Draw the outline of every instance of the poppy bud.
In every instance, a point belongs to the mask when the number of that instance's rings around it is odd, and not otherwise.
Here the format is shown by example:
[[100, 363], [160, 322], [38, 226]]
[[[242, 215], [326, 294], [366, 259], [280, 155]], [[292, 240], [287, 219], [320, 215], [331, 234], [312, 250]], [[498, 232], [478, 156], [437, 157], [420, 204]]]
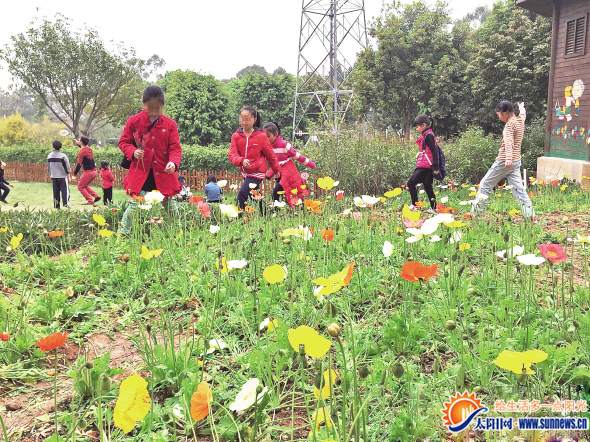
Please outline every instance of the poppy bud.
[[335, 323], [331, 323], [328, 327], [327, 330], [329, 335], [335, 338], [339, 336], [341, 332], [341, 328], [339, 325]]
[[456, 326], [456, 322], [453, 320], [447, 320], [445, 324], [445, 328], [450, 331], [455, 330]]
[[509, 241], [510, 237], [508, 233], [505, 233], [503, 237], [504, 240], [507, 244]]
[[263, 388], [260, 384], [256, 387], [256, 392], [258, 396], [261, 392], [262, 394]]
[[404, 375], [405, 370], [402, 364], [398, 362], [398, 363], [395, 364], [393, 368], [393, 373], [395, 377], [399, 379], [400, 378]]
[[305, 354], [305, 348], [304, 344], [300, 344], [299, 347], [299, 354], [300, 356], [304, 356]]
[[463, 273], [465, 269], [465, 265], [461, 266], [458, 272], [458, 276], [461, 276]]
[[147, 333], [150, 334], [151, 334], [152, 328], [151, 324], [147, 324], [146, 329]]
[[149, 299], [147, 293], [146, 293], [143, 298], [143, 303], [145, 307], [146, 305], [146, 308], [149, 304]]
[[359, 376], [361, 379], [365, 379], [370, 373], [370, 371], [367, 366], [363, 366], [359, 368], [358, 372]]
[[92, 369], [93, 367], [93, 366], [92, 362], [88, 361], [87, 363], [86, 361], [85, 368], [88, 369]]

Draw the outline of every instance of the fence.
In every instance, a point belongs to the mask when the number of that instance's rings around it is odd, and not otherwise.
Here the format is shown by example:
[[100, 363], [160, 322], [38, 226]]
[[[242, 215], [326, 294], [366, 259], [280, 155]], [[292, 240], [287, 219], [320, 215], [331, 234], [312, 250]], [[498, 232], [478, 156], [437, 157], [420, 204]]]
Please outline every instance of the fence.
[[[23, 182], [50, 182], [47, 165], [40, 163], [28, 163], [12, 162], [7, 164], [5, 171], [5, 176], [8, 181], [13, 180]], [[225, 179], [232, 183], [239, 183], [242, 178], [239, 173], [232, 171], [214, 171], [192, 170], [181, 171], [181, 175], [185, 177], [187, 185], [196, 190], [202, 189], [206, 182], [208, 175], [214, 175], [218, 180]], [[115, 180], [115, 187], [122, 187], [122, 182], [127, 170], [115, 166], [112, 170]], [[95, 185], [100, 183], [100, 179], [98, 178]]]

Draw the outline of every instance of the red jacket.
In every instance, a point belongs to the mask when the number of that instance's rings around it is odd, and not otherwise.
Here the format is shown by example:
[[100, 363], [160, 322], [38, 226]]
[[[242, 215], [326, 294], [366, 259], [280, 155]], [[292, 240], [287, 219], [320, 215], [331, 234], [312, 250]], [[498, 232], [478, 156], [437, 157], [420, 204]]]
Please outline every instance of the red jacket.
[[110, 169], [102, 169], [101, 167], [100, 171], [100, 175], [102, 182], [102, 187], [103, 189], [107, 189], [112, 188], [114, 183], [115, 179]]
[[[165, 196], [169, 197], [177, 194], [181, 191], [181, 186], [178, 180], [178, 170], [180, 165], [182, 154], [177, 125], [175, 121], [164, 115], [160, 116], [153, 128], [148, 131], [151, 124], [147, 112], [143, 111], [129, 118], [119, 140], [119, 147], [127, 159], [132, 161], [129, 171], [123, 182], [124, 188], [129, 195], [136, 195], [140, 193], [151, 169], [153, 173], [157, 189]], [[142, 146], [144, 150], [144, 158], [138, 160], [133, 155], [138, 146]], [[176, 166], [175, 172], [171, 174], [164, 172], [168, 162], [173, 162]]]
[[93, 150], [89, 146], [85, 146], [80, 148], [76, 159], [76, 166], [74, 174], [77, 175], [80, 170], [81, 169], [85, 171], [91, 171], [96, 169], [95, 162], [93, 156]]
[[[230, 148], [228, 154], [229, 161], [235, 166], [240, 168], [241, 172], [244, 177], [250, 177], [258, 179], [264, 179], [268, 167], [267, 160], [273, 170], [277, 175], [280, 171], [280, 167], [269, 140], [264, 131], [257, 129], [250, 136], [246, 136], [242, 128], [240, 128], [232, 135]], [[244, 159], [248, 159], [251, 163], [249, 167], [245, 168], [242, 164]]]

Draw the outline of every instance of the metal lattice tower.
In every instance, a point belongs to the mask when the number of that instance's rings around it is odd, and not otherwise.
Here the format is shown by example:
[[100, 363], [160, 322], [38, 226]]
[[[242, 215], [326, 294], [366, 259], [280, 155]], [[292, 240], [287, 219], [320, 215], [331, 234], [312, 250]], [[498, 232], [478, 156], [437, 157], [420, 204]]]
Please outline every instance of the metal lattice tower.
[[302, 0], [302, 6], [298, 58], [297, 76], [294, 107], [293, 130], [294, 135], [304, 135], [302, 124], [306, 117], [318, 120], [321, 128], [337, 132], [352, 101], [353, 93], [348, 81], [357, 53], [368, 46], [364, 0]]

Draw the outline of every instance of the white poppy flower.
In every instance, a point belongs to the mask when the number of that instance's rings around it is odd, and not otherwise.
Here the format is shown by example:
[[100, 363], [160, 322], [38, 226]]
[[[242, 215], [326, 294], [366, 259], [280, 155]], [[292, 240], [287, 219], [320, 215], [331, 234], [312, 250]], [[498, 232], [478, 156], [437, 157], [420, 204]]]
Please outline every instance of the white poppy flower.
[[255, 189], [259, 186], [255, 183], [249, 183], [249, 188], [251, 189]]
[[270, 323], [270, 318], [266, 317], [259, 325], [259, 331], [266, 330], [268, 327]]
[[211, 225], [209, 229], [210, 233], [213, 234], [217, 234], [220, 230], [220, 226], [216, 225]]
[[511, 257], [522, 255], [524, 252], [524, 247], [518, 245], [513, 247], [510, 251], [505, 250], [501, 250], [496, 252], [496, 256], [501, 259], [505, 259], [507, 254], [508, 254], [509, 259]]
[[447, 196], [445, 196], [440, 199], [441, 203], [446, 204], [448, 203], [449, 199], [449, 197]]
[[410, 244], [416, 243], [422, 239], [422, 236], [414, 236], [407, 238], [405, 241]]
[[223, 179], [224, 180], [219, 180], [217, 183], [220, 188], [223, 188], [227, 186], [228, 182], [227, 180]]
[[505, 188], [505, 190], [512, 190], [514, 187], [511, 185], [506, 185]]
[[452, 214], [448, 213], [440, 213], [425, 221], [425, 223], [428, 222], [440, 224], [445, 224], [453, 222], [455, 218]]
[[421, 189], [420, 191], [419, 189], [419, 194], [424, 194], [425, 192], [425, 190]]
[[241, 269], [245, 268], [247, 266], [248, 262], [248, 261], [244, 259], [239, 259], [241, 260], [231, 260], [227, 261], [227, 264], [228, 270]]
[[147, 192], [144, 196], [144, 200], [146, 204], [152, 205], [156, 203], [162, 203], [164, 199], [165, 198], [163, 194], [157, 190], [152, 190], [154, 191]]
[[376, 197], [367, 195], [363, 195], [360, 197], [354, 197], [353, 200], [355, 206], [362, 208], [371, 207], [378, 203], [380, 199]]
[[473, 205], [473, 204], [475, 200], [467, 200], [465, 201], [460, 201], [459, 204], [461, 206]]
[[382, 249], [384, 257], [389, 258], [393, 253], [393, 246], [391, 242], [387, 241], [385, 241], [383, 245], [383, 249]]
[[273, 203], [273, 207], [284, 208], [286, 206], [286, 202], [282, 201], [277, 201], [276, 199]]
[[138, 208], [142, 210], [148, 211], [152, 209], [152, 205], [150, 204], [142, 204], [138, 205]]
[[227, 204], [219, 204], [219, 207], [221, 214], [229, 218], [237, 218], [238, 216], [238, 210], [235, 206]]
[[207, 350], [207, 354], [211, 354], [217, 351], [221, 351], [228, 348], [227, 344], [222, 340], [220, 339], [211, 339], [209, 342], [209, 346]]
[[231, 189], [229, 190], [236, 191], [238, 189], [238, 185], [236, 184], [231, 184], [229, 188]]
[[452, 234], [450, 240], [448, 241], [452, 244], [459, 242], [462, 238], [462, 234], [461, 232], [457, 230]]
[[442, 238], [440, 236], [436, 235], [432, 235], [430, 238], [430, 242], [433, 243], [441, 241]]
[[542, 264], [546, 261], [544, 257], [538, 255], [532, 254], [526, 254], [528, 255], [523, 255], [517, 256], [517, 260], [523, 265], [530, 266], [537, 266]]
[[345, 209], [342, 213], [343, 216], [350, 216], [352, 213], [352, 209]]
[[267, 387], [263, 387], [261, 392], [257, 395], [257, 390], [260, 384], [260, 380], [256, 378], [251, 378], [243, 386], [233, 402], [229, 405], [229, 409], [238, 413], [240, 413], [246, 410], [256, 403], [261, 401], [268, 390]]
[[468, 189], [472, 192], [476, 192], [477, 190], [475, 186], [473, 186]]

